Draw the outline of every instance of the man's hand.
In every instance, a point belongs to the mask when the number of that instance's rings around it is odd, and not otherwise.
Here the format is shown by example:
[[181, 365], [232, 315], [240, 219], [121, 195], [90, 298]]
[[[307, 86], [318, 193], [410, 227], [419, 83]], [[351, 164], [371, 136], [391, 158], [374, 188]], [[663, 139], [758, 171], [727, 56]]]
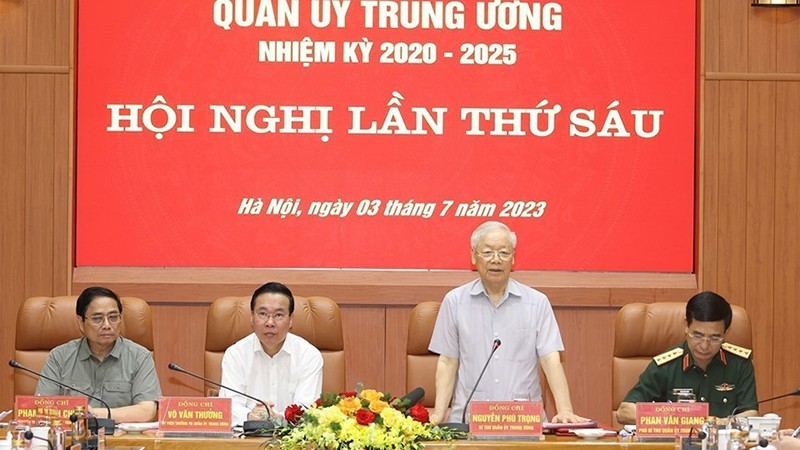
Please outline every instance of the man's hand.
[[[248, 414], [247, 419], [248, 421], [253, 420], [267, 420], [271, 418], [269, 413], [266, 408], [262, 405], [258, 403]], [[270, 408], [274, 413], [274, 403], [268, 402]], [[278, 416], [274, 415], [271, 417], [277, 418]]]
[[796, 450], [800, 449], [800, 439], [789, 436], [781, 436], [779, 442], [778, 448], [782, 450]]
[[571, 411], [564, 411], [556, 414], [551, 420], [551, 422], [556, 423], [575, 423], [588, 422], [591, 420], [577, 415]]
[[252, 409], [248, 414], [247, 419], [249, 421], [265, 420], [269, 418], [269, 414], [264, 406], [259, 404]]
[[88, 406], [87, 411], [87, 413], [96, 418], [104, 418], [102, 419], [108, 418], [108, 411], [105, 407], [101, 407], [95, 408], [91, 406]]
[[[618, 422], [624, 425], [635, 424], [636, 418], [636, 403], [626, 402], [623, 401], [619, 406], [617, 410], [617, 416], [616, 418]], [[718, 420], [717, 425], [723, 425]]]
[[460, 361], [456, 358], [451, 358], [440, 355], [437, 361], [437, 366], [435, 378], [436, 395], [434, 411], [431, 415], [431, 421], [438, 424], [443, 422], [449, 409], [455, 385], [455, 381]]

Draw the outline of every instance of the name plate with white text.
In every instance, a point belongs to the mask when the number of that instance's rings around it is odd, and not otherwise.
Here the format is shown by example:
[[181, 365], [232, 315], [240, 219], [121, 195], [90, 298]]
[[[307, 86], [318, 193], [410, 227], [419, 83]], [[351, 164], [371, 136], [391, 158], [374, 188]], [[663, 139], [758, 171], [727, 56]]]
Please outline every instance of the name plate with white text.
[[525, 440], [543, 440], [543, 410], [541, 402], [519, 401], [473, 401], [470, 405], [470, 433], [474, 439]]
[[67, 420], [73, 414], [76, 407], [81, 406], [88, 411], [88, 399], [84, 396], [45, 396], [17, 395], [15, 398], [15, 416], [17, 420], [35, 420], [41, 418]]
[[700, 429], [708, 415], [708, 403], [637, 403], [637, 414], [636, 418], [637, 436], [646, 439], [658, 438], [673, 439], [677, 436], [688, 436], [692, 428]]
[[231, 435], [231, 398], [209, 397], [161, 397], [159, 401], [159, 433], [165, 433], [216, 434]]

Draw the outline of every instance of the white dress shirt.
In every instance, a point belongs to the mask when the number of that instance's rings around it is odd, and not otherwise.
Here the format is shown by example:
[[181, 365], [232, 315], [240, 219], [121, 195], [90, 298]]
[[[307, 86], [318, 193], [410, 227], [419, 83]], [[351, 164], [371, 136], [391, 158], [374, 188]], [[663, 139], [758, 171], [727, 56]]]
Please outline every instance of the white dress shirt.
[[[321, 396], [323, 359], [319, 350], [301, 337], [288, 333], [281, 350], [272, 357], [265, 353], [256, 335], [252, 333], [234, 344], [225, 351], [222, 361], [222, 384], [238, 390], [268, 403], [273, 401], [275, 413], [282, 415], [286, 407], [292, 404], [310, 405]], [[259, 403], [223, 388], [218, 395], [232, 399], [232, 417], [233, 425], [241, 425], [247, 418], [247, 414]]]

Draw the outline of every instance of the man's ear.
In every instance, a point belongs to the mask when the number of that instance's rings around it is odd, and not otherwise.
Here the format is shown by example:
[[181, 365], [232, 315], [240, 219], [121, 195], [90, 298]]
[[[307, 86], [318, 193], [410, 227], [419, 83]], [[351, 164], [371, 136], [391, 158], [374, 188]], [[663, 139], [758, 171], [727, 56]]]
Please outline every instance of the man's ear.
[[76, 315], [76, 317], [77, 323], [82, 335], [85, 335], [84, 324], [85, 326], [84, 321], [82, 317], [78, 315]]

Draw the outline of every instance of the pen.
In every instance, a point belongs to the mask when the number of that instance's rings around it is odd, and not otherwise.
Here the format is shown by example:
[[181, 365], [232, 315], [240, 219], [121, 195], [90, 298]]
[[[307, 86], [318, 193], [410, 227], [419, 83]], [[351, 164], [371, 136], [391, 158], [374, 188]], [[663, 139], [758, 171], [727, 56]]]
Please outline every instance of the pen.
[[792, 433], [792, 437], [796, 437], [800, 436], [800, 427], [799, 427]]

